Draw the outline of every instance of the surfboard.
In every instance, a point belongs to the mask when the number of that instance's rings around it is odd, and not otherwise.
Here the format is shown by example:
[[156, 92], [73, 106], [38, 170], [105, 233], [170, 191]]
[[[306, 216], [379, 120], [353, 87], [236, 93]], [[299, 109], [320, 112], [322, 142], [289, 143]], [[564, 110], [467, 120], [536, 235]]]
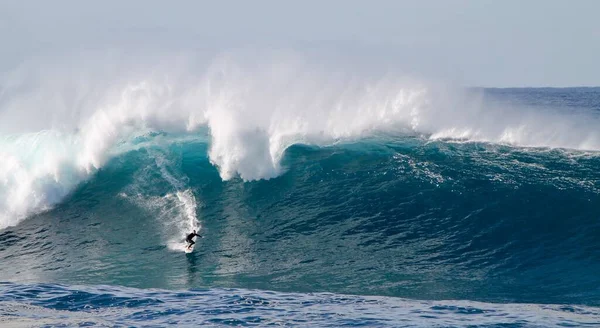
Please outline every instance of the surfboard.
[[185, 253], [189, 253], [193, 252], [195, 244], [194, 244], [190, 246], [187, 245], [190, 245], [186, 243], [185, 252]]
[[193, 244], [191, 247], [186, 241], [185, 246], [185, 252], [189, 254], [190, 253], [194, 251], [194, 246], [196, 246], [196, 244]]

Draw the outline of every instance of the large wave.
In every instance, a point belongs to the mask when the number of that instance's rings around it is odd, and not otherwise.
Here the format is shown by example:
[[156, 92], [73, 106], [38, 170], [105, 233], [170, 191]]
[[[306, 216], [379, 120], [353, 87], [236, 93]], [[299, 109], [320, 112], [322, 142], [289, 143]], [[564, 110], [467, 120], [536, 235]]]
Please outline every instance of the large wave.
[[548, 108], [543, 110], [523, 107], [510, 107], [486, 100], [480, 91], [457, 89], [404, 76], [369, 73], [365, 70], [285, 52], [265, 52], [237, 51], [214, 56], [194, 54], [90, 53], [33, 59], [2, 75], [0, 79], [0, 229], [17, 223], [27, 216], [56, 204], [78, 184], [99, 169], [112, 156], [127, 149], [135, 138], [154, 131], [201, 135], [208, 131], [209, 157], [225, 181], [238, 176], [244, 180], [270, 179], [282, 173], [281, 158], [290, 145], [298, 143], [320, 145], [383, 133], [418, 135], [433, 139], [455, 139], [509, 144], [518, 146], [555, 147], [600, 151], [600, 136], [597, 131], [599, 120], [595, 114], [586, 112], [568, 113]]

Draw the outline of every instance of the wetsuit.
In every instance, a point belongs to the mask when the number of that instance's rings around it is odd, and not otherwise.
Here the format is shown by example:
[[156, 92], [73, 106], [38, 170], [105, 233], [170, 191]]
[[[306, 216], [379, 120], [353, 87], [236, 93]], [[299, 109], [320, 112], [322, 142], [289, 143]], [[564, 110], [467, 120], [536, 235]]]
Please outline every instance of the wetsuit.
[[187, 246], [190, 247], [196, 243], [193, 241], [193, 237], [197, 236], [199, 237], [201, 236], [196, 233], [191, 233], [186, 236], [186, 241], [189, 245]]

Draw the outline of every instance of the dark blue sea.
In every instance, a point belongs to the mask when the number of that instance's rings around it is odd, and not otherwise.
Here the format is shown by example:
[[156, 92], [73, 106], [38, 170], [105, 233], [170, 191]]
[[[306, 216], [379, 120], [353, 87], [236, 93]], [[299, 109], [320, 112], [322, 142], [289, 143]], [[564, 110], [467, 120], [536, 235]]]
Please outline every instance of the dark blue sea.
[[[377, 327], [600, 327], [600, 88], [531, 89], [470, 89], [455, 91], [410, 87], [386, 81], [369, 84], [294, 74], [288, 79], [261, 76], [257, 88], [249, 72], [203, 79], [214, 83], [186, 82], [186, 87], [157, 78], [99, 88], [46, 90], [35, 83], [17, 87], [4, 83], [0, 109], [0, 327], [298, 326], [303, 327], [373, 326]], [[183, 253], [185, 235], [195, 228], [202, 235], [191, 254]], [[61, 96], [60, 107], [55, 100], [56, 90]]]

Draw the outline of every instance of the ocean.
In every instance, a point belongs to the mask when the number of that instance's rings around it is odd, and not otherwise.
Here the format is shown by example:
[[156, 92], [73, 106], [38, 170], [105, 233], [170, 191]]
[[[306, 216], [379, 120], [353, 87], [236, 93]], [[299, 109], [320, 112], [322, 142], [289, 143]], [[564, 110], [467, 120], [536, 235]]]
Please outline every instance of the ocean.
[[[450, 89], [390, 80], [329, 78], [289, 67], [282, 76], [280, 68], [257, 77], [255, 71], [217, 72], [198, 81], [174, 82], [158, 77], [120, 81], [71, 89], [42, 82], [24, 85], [3, 84], [0, 109], [0, 325], [9, 327], [102, 326], [225, 326], [536, 327], [600, 326], [600, 88]], [[201, 235], [192, 254], [183, 253], [185, 235], [196, 228]]]

